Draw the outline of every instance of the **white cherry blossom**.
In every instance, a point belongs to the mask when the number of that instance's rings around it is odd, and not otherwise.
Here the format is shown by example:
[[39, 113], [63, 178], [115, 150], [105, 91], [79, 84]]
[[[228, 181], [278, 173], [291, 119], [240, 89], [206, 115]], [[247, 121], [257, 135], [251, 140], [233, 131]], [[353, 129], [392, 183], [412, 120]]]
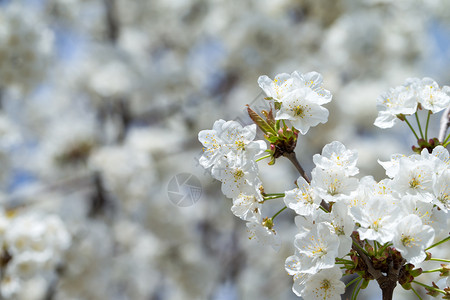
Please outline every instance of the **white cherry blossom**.
[[296, 129], [300, 131], [301, 134], [306, 134], [310, 128], [319, 124], [320, 123], [327, 123], [329, 113], [328, 110], [320, 105], [322, 99], [310, 88], [304, 88], [300, 89], [297, 89], [289, 93], [282, 98], [281, 108], [277, 113], [275, 117], [276, 120], [289, 120]]
[[298, 296], [300, 297], [302, 292], [305, 287], [305, 284], [308, 279], [311, 275], [312, 274], [304, 273], [301, 270], [299, 256], [302, 256], [297, 251], [296, 254], [291, 256], [286, 259], [285, 264], [285, 269], [288, 274], [292, 276], [293, 276], [293, 280], [294, 282], [292, 287], [292, 291]]
[[359, 206], [353, 206], [350, 208], [350, 212], [356, 222], [359, 223], [361, 227], [357, 229], [361, 239], [376, 240], [383, 244], [390, 241], [393, 237], [393, 229], [396, 225], [399, 218], [401, 218], [400, 209], [391, 202], [385, 197], [374, 197], [369, 200], [367, 205], [363, 208]]
[[421, 103], [422, 107], [433, 112], [433, 113], [437, 113], [447, 108], [450, 104], [450, 87], [445, 86], [441, 89], [437, 83], [431, 78], [426, 77], [421, 80], [420, 85], [418, 89], [419, 102]]
[[325, 169], [332, 168], [336, 166], [344, 167], [347, 175], [350, 176], [356, 175], [359, 171], [356, 166], [358, 155], [355, 150], [348, 150], [341, 142], [335, 141], [326, 145], [325, 145], [322, 151], [322, 154], [316, 154], [313, 156], [313, 160], [316, 166]]
[[338, 267], [334, 267], [330, 269], [321, 270], [315, 274], [309, 277], [305, 282], [305, 287], [302, 292], [301, 296], [305, 299], [330, 300], [340, 300], [342, 295], [345, 291], [345, 284], [341, 281], [342, 273]]
[[233, 198], [238, 196], [244, 189], [251, 187], [252, 183], [254, 183], [257, 176], [258, 169], [256, 163], [253, 161], [245, 159], [239, 159], [232, 155], [229, 155], [226, 160], [221, 160], [216, 164], [212, 167], [211, 173], [214, 178], [222, 182], [222, 190], [223, 194], [229, 198]]
[[208, 168], [220, 162], [220, 160], [224, 160], [227, 154], [232, 153], [235, 155], [245, 155], [251, 159], [263, 152], [267, 147], [264, 141], [254, 141], [256, 134], [256, 124], [249, 125], [244, 127], [235, 121], [229, 121], [219, 120], [214, 123], [212, 130], [203, 130], [199, 132], [198, 137], [199, 141], [204, 145], [204, 152], [199, 162], [204, 168]]
[[244, 189], [237, 197], [233, 198], [233, 206], [230, 208], [234, 215], [244, 220], [248, 220], [254, 216], [259, 217], [261, 216], [261, 206], [264, 200], [261, 194], [260, 188], [261, 184], [258, 178], [256, 178], [252, 185]]
[[410, 115], [416, 112], [418, 103], [415, 91], [411, 89], [404, 86], [397, 86], [399, 87], [392, 88], [387, 92], [381, 95], [377, 100], [378, 117], [375, 119], [374, 125], [381, 128], [389, 128], [394, 126], [399, 120], [396, 116], [400, 114], [406, 115]]
[[332, 98], [331, 93], [322, 87], [323, 79], [322, 75], [316, 72], [301, 73], [297, 71], [295, 71], [290, 75], [286, 73], [278, 74], [272, 81], [268, 76], [264, 75], [259, 77], [258, 82], [259, 86], [263, 89], [267, 96], [273, 98], [278, 101], [282, 101], [284, 97], [290, 92], [296, 89], [300, 89], [307, 87], [313, 90], [321, 99], [318, 104], [324, 104], [330, 102]]
[[286, 206], [294, 210], [297, 214], [302, 215], [311, 215], [314, 211], [318, 209], [320, 205], [321, 199], [306, 181], [303, 177], [299, 177], [297, 181], [298, 188], [285, 192], [284, 203], [285, 201]]
[[294, 244], [298, 252], [303, 255], [299, 256], [300, 267], [302, 272], [313, 274], [322, 269], [332, 268], [335, 264], [335, 258], [338, 255], [339, 239], [335, 234], [331, 232], [330, 228], [324, 224], [320, 223], [313, 227], [311, 231], [304, 235], [297, 235]]
[[344, 167], [336, 167], [324, 170], [320, 168], [313, 168], [312, 175], [311, 186], [318, 195], [323, 199], [328, 202], [335, 202], [340, 200], [345, 196], [349, 196], [351, 192], [357, 189], [358, 185], [358, 180], [355, 178], [349, 177], [346, 175], [346, 171]]
[[447, 213], [450, 209], [450, 169], [446, 169], [443, 173], [438, 176], [437, 177], [433, 185], [433, 188], [434, 196], [431, 202]]
[[281, 244], [281, 240], [280, 236], [276, 233], [274, 229], [270, 229], [263, 225], [263, 221], [257, 217], [253, 217], [246, 223], [247, 229], [249, 235], [249, 239], [255, 239], [259, 243], [263, 245], [270, 245], [275, 251], [279, 251]]
[[433, 228], [430, 226], [422, 224], [421, 218], [414, 214], [411, 214], [401, 219], [397, 225], [394, 232], [393, 243], [395, 248], [402, 253], [402, 255], [409, 263], [416, 264], [422, 262], [426, 257], [425, 249], [432, 244], [435, 234]]
[[432, 202], [432, 197], [433, 179], [434, 171], [429, 161], [414, 161], [409, 158], [401, 158], [399, 161], [399, 167], [398, 172], [393, 179], [393, 185], [395, 189], [401, 193], [405, 193], [415, 195], [420, 195], [422, 200], [426, 202]]

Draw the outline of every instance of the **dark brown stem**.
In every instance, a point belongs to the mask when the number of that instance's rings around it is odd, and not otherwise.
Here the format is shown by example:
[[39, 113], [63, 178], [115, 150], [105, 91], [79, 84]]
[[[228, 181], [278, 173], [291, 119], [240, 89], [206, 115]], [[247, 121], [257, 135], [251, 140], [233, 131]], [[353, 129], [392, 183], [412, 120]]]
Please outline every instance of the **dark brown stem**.
[[[357, 250], [358, 255], [362, 258], [368, 269], [368, 272], [378, 281], [379, 278], [383, 276], [380, 270], [375, 269], [373, 266], [372, 262], [369, 258], [365, 253], [363, 253], [365, 252], [358, 247], [354, 246], [352, 247], [356, 252]], [[353, 235], [352, 234], [352, 238], [353, 242], [361, 246], [362, 248], [362, 245], [357, 241]]]
[[[392, 300], [395, 287], [396, 287], [399, 275], [400, 268], [396, 270], [393, 266], [393, 262], [390, 262], [388, 272], [386, 276], [381, 276], [381, 277], [377, 279], [377, 281], [382, 291], [382, 299], [385, 300]], [[403, 261], [401, 265], [403, 265], [405, 261]]]
[[[295, 152], [284, 152], [283, 155], [284, 156], [290, 160], [291, 162], [295, 167], [303, 178], [310, 184], [311, 182], [309, 178], [304, 170], [298, 161], [296, 157]], [[328, 203], [326, 201], [322, 200], [321, 205], [323, 208], [329, 212], [330, 212], [330, 207]]]
[[[353, 246], [353, 248], [363, 260], [367, 267], [368, 273], [376, 280], [380, 287], [382, 291], [382, 300], [392, 300], [393, 296], [393, 292], [397, 284], [398, 279], [401, 266], [406, 262], [403, 258], [403, 260], [398, 268], [394, 268], [392, 260], [389, 264], [387, 275], [383, 275], [383, 273], [379, 270], [374, 268], [372, 261], [359, 247]], [[352, 234], [353, 242], [361, 246], [358, 242]]]
[[291, 153], [284, 152], [283, 155], [284, 156], [290, 160], [291, 162], [295, 167], [303, 178], [309, 183], [311, 182], [309, 178], [302, 167], [298, 161], [296, 157], [295, 152], [289, 152]]

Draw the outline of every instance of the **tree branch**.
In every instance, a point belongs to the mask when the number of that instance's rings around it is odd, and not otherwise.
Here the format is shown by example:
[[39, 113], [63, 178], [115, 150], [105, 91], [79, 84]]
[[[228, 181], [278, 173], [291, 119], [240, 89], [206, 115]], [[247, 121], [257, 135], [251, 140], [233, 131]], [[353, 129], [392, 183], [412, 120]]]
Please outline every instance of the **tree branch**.
[[283, 155], [284, 156], [290, 160], [291, 162], [295, 167], [303, 178], [309, 183], [311, 182], [309, 178], [304, 170], [298, 161], [296, 157], [295, 152], [289, 152], [291, 153], [284, 152]]
[[441, 118], [440, 125], [439, 137], [438, 138], [441, 143], [444, 141], [446, 132], [450, 126], [450, 107], [448, 107], [444, 112]]

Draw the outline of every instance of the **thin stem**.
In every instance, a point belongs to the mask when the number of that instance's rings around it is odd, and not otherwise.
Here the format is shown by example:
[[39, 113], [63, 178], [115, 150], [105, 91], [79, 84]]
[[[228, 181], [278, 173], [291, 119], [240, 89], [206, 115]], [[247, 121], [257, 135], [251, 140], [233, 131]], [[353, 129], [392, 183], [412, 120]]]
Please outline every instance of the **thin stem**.
[[449, 134], [442, 143], [443, 144], [447, 143], [447, 142], [450, 138], [450, 132]]
[[355, 298], [355, 300], [356, 300], [358, 296], [361, 289], [361, 285], [363, 284], [359, 285], [359, 286], [356, 293]]
[[428, 137], [427, 136], [428, 132], [429, 122], [431, 114], [431, 110], [429, 110], [427, 116], [426, 126], [425, 131], [425, 140], [428, 141]]
[[271, 200], [276, 199], [282, 198], [285, 196], [271, 196], [267, 197], [263, 197], [264, 199], [263, 201]]
[[388, 242], [389, 243], [387, 243], [381, 247], [378, 251], [378, 253], [380, 253], [381, 254], [385, 249], [391, 245], [392, 245], [392, 244]]
[[360, 281], [364, 278], [359, 277], [355, 287], [353, 290], [351, 298], [351, 300], [355, 300], [356, 299], [355, 294], [358, 288], [359, 286], [360, 288]]
[[349, 262], [347, 263], [353, 264], [353, 261], [346, 259], [338, 258], [334, 258], [337, 260], [335, 261], [344, 262]]
[[444, 239], [438, 242], [437, 242], [434, 244], [425, 249], [425, 251], [426, 251], [439, 245], [448, 241], [450, 241], [450, 236], [449, 236]]
[[412, 126], [409, 121], [405, 118], [405, 121], [413, 133], [416, 138], [416, 140], [419, 140], [419, 138], [417, 134]]
[[257, 162], [266, 158], [268, 158], [272, 156], [273, 155], [269, 154], [268, 155], [261, 157], [255, 160], [255, 162]]
[[342, 261], [336, 261], [335, 264], [348, 265], [350, 265], [350, 263]]
[[369, 253], [364, 249], [353, 239], [352, 238], [352, 243], [360, 250], [366, 255], [369, 256]]
[[420, 295], [416, 292], [414, 288], [411, 286], [411, 289], [420, 300], [423, 300]]
[[418, 126], [420, 133], [422, 139], [424, 139], [424, 137], [420, 122], [417, 111], [416, 110], [415, 116]]
[[269, 196], [280, 196], [284, 197], [285, 195], [285, 193], [264, 193], [263, 195], [264, 197]]
[[309, 183], [311, 182], [309, 178], [304, 170], [298, 161], [296, 157], [295, 152], [287, 153], [285, 152], [283, 155], [287, 158], [288, 158], [298, 171], [303, 178]]
[[322, 205], [318, 207], [326, 213], [329, 213], [328, 209], [327, 211]]
[[278, 212], [273, 215], [271, 219], [272, 219], [272, 222], [276, 217], [277, 216], [288, 207], [284, 206], [283, 208], [278, 211]]
[[436, 261], [450, 263], [450, 260], [445, 259], [433, 258], [428, 259], [432, 261]]
[[362, 278], [358, 276], [359, 277], [354, 278], [353, 280], [346, 284], [346, 288], [350, 286], [355, 282], [362, 279]]
[[439, 268], [437, 269], [422, 271], [422, 273], [428, 273], [439, 272], [443, 270], [443, 268]]
[[431, 286], [429, 286], [427, 285], [414, 280], [412, 282], [422, 286], [426, 288], [427, 289], [439, 292], [443, 294], [445, 294], [445, 291], [444, 291], [440, 289], [435, 288]]

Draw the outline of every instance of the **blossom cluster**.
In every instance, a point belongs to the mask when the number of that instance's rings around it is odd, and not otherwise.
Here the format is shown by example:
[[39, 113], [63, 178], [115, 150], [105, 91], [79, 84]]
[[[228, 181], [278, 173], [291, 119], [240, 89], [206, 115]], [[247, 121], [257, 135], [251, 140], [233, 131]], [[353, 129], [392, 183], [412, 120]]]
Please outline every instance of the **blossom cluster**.
[[[304, 289], [310, 277], [322, 270], [334, 268], [336, 259], [344, 259], [352, 248], [352, 232], [357, 231], [360, 239], [368, 241], [372, 245], [378, 243], [382, 245], [391, 244], [407, 262], [416, 265], [424, 261], [426, 257], [425, 249], [433, 243], [435, 235], [448, 227], [448, 216], [450, 171], [448, 150], [439, 145], [430, 155], [425, 148], [422, 153], [409, 156], [393, 155], [392, 161], [380, 162], [385, 168], [388, 177], [378, 182], [369, 175], [358, 180], [345, 174], [355, 174], [356, 152], [346, 149], [340, 142], [334, 142], [325, 146], [321, 155], [316, 154], [313, 159], [317, 166], [312, 172], [312, 180], [310, 186], [300, 177], [301, 188], [286, 192], [285, 202], [288, 207], [293, 209], [300, 215], [295, 219], [300, 233], [296, 235], [294, 244], [297, 252], [286, 260], [286, 269], [294, 278], [293, 290], [297, 295], [306, 297], [309, 289]], [[333, 205], [330, 213], [320, 209], [318, 197]], [[340, 279], [332, 272], [328, 281]], [[323, 294], [329, 292], [328, 287], [322, 290]], [[314, 209], [306, 209], [313, 205]], [[322, 186], [317, 186], [320, 181]]]
[[[273, 229], [275, 217], [286, 208], [292, 209], [297, 215], [294, 220], [298, 230], [294, 240], [295, 253], [286, 259], [285, 270], [294, 277], [293, 293], [306, 299], [338, 299], [346, 291], [341, 276], [357, 273], [366, 287], [369, 280], [382, 280], [379, 274], [391, 272], [396, 268], [395, 283], [399, 282], [405, 289], [411, 289], [411, 281], [423, 271], [414, 268], [430, 258], [426, 251], [431, 248], [436, 236], [440, 236], [449, 229], [450, 193], [450, 156], [444, 142], [421, 149], [419, 153], [410, 155], [394, 154], [389, 161], [378, 161], [386, 172], [386, 178], [377, 182], [372, 176], [354, 177], [360, 172], [357, 166], [358, 154], [356, 150], [347, 149], [341, 142], [335, 141], [324, 146], [321, 154], [315, 154], [312, 159], [315, 165], [309, 178], [293, 156], [297, 136], [291, 134], [297, 130], [305, 135], [310, 127], [327, 121], [328, 111], [320, 105], [331, 102], [331, 93], [322, 86], [322, 76], [315, 72], [306, 73], [278, 74], [273, 81], [264, 75], [257, 81], [270, 100], [274, 101], [276, 112], [275, 118], [272, 110], [263, 112], [265, 120], [249, 108], [249, 115], [256, 124], [244, 127], [237, 122], [220, 120], [215, 122], [213, 130], [204, 130], [199, 133], [199, 139], [205, 148], [199, 163], [206, 168], [212, 167], [212, 176], [222, 182], [222, 192], [233, 200], [232, 213], [246, 221], [252, 237], [276, 249], [280, 248], [279, 237]], [[382, 124], [393, 123], [397, 117], [415, 113], [418, 108], [424, 108], [436, 113], [450, 105], [448, 86], [441, 89], [431, 78], [419, 79], [408, 79], [408, 85], [391, 90], [388, 95], [382, 95], [383, 105], [379, 105], [380, 115], [375, 123]], [[285, 156], [294, 162], [301, 175], [296, 182], [296, 188], [277, 194], [266, 194], [258, 177], [256, 161], [268, 157], [272, 158], [270, 165], [280, 156]], [[265, 201], [282, 197], [286, 206], [272, 217], [262, 218], [262, 207]], [[256, 125], [261, 129], [270, 145], [269, 155], [259, 159], [256, 157], [266, 149], [264, 141], [253, 141], [256, 133]], [[289, 121], [293, 128], [287, 128], [285, 121]]]
[[3, 251], [1, 255], [3, 263], [6, 267], [2, 278], [0, 291], [3, 298], [13, 298], [17, 297], [22, 288], [23, 282], [36, 277], [43, 276], [52, 276], [57, 268], [64, 260], [66, 251], [71, 244], [71, 237], [62, 220], [56, 215], [42, 215], [34, 212], [17, 216], [9, 217], [3, 212], [0, 218], [0, 230], [4, 235], [1, 241]]
[[329, 111], [321, 105], [328, 103], [333, 99], [331, 93], [322, 87], [323, 79], [322, 75], [316, 72], [311, 72], [303, 74], [295, 71], [290, 75], [285, 73], [277, 75], [272, 81], [267, 75], [262, 76], [258, 79], [258, 83], [269, 98], [273, 99], [280, 104], [280, 108], [275, 117], [276, 120], [289, 120], [295, 128], [305, 135], [310, 128], [320, 123], [327, 123]]
[[261, 140], [254, 141], [257, 128], [255, 124], [244, 127], [236, 121], [229, 121], [219, 120], [215, 122], [212, 130], [204, 130], [199, 132], [199, 140], [204, 146], [202, 157], [199, 159], [199, 163], [205, 168], [211, 167], [211, 173], [214, 178], [222, 182], [222, 191], [225, 196], [233, 199], [233, 204], [231, 211], [238, 217], [246, 221], [250, 234], [250, 238], [255, 238], [263, 243], [270, 243], [274, 249], [279, 249], [280, 245], [279, 238], [271, 227], [267, 227], [263, 225], [265, 220], [262, 220], [261, 207], [264, 200], [262, 194], [262, 183], [258, 176], [258, 168], [256, 163], [256, 159], [267, 147], [266, 143]]
[[450, 86], [445, 86], [440, 88], [436, 81], [430, 78], [426, 77], [422, 79], [416, 78], [408, 78], [403, 85], [392, 88], [380, 96], [377, 100], [378, 117], [375, 119], [374, 125], [381, 128], [391, 128], [400, 120], [406, 116], [414, 114], [420, 108], [426, 109], [433, 113], [437, 113], [447, 108], [450, 104]]

